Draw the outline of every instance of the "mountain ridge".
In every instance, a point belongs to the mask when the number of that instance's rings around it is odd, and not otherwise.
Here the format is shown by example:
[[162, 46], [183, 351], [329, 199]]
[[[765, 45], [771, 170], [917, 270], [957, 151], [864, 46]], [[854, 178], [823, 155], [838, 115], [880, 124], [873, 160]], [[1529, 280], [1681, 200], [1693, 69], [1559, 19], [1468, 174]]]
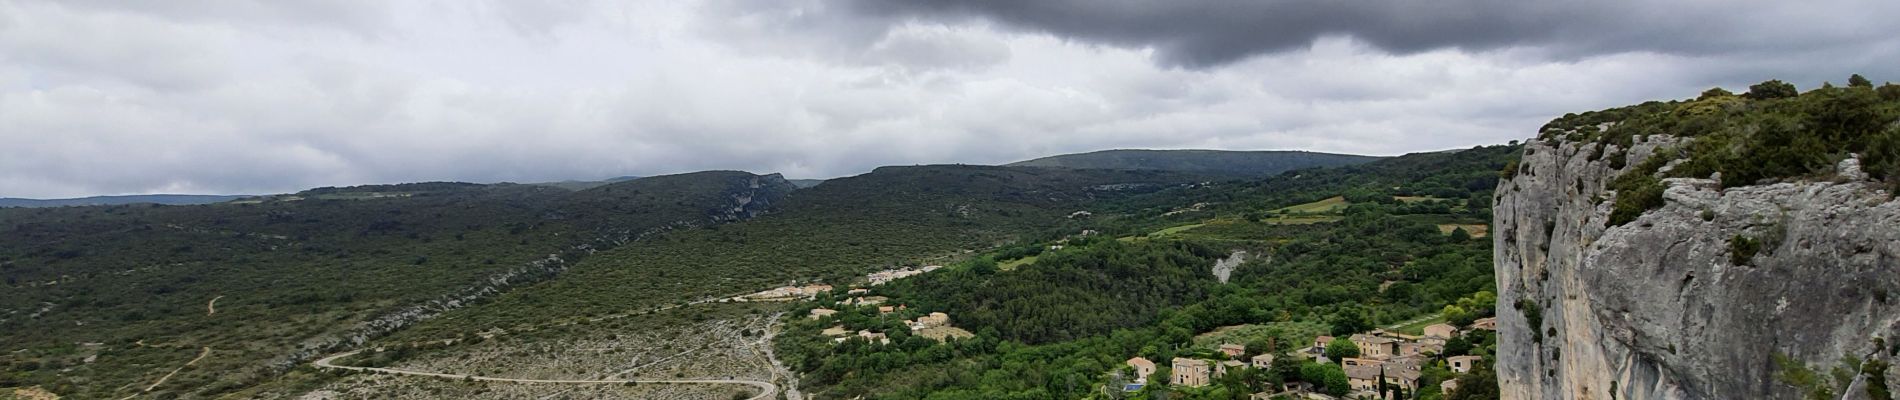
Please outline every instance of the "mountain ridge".
[[1160, 170], [1203, 174], [1221, 177], [1258, 177], [1269, 176], [1292, 170], [1319, 167], [1334, 167], [1361, 164], [1387, 158], [1382, 157], [1290, 150], [1273, 150], [1251, 151], [1190, 149], [1176, 150], [1129, 149], [1112, 149], [1080, 153], [1054, 155], [1005, 164], [1003, 166], [1091, 169]]

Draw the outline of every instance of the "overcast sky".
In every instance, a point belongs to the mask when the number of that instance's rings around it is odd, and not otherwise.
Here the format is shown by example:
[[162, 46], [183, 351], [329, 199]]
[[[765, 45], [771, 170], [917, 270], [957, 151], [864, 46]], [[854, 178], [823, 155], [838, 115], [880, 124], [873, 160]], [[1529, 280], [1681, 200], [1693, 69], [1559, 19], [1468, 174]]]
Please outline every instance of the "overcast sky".
[[808, 179], [852, 175], [883, 165], [1007, 162], [1052, 154], [1114, 148], [1290, 149], [1381, 155], [1495, 144], [1533, 136], [1536, 126], [1564, 113], [1691, 96], [1713, 85], [1741, 91], [1750, 83], [1778, 77], [1808, 88], [1860, 72], [1879, 82], [1900, 78], [1900, 2], [1887, 0], [1337, 1], [1263, 0], [713, 1], [243, 1], [0, 0], [0, 198], [152, 193], [277, 193], [318, 186], [438, 180], [524, 182], [733, 169]]

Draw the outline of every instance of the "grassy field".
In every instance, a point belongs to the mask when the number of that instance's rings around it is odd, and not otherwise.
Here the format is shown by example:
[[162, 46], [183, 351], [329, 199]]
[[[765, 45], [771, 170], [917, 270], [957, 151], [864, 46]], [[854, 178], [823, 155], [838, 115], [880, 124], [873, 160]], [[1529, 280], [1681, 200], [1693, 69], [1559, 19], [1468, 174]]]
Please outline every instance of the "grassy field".
[[1423, 328], [1430, 325], [1441, 323], [1445, 323], [1447, 320], [1445, 315], [1441, 313], [1438, 313], [1408, 321], [1398, 324], [1386, 327], [1387, 330], [1400, 333], [1414, 335], [1419, 335], [1423, 334]]
[[1018, 267], [1034, 263], [1039, 257], [1038, 255], [1033, 255], [1004, 262], [999, 264], [998, 268], [1005, 271], [1014, 269]]
[[1350, 204], [1343, 197], [1337, 196], [1336, 196], [1313, 202], [1291, 206], [1275, 210], [1276, 213], [1316, 214], [1317, 213], [1332, 213], [1343, 209]]
[[1151, 237], [1159, 237], [1177, 234], [1204, 226], [1207, 223], [1197, 223], [1172, 227], [1159, 230], [1148, 235]]
[[1262, 219], [1260, 223], [1280, 225], [1300, 225], [1329, 222], [1333, 222], [1342, 218], [1335, 216], [1302, 216], [1300, 217], [1285, 217]]

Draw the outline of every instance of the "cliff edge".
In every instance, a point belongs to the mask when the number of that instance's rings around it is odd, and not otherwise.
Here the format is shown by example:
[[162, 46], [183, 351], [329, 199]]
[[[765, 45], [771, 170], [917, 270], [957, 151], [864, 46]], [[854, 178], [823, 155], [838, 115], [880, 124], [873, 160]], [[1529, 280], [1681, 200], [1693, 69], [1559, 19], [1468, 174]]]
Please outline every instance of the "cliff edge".
[[[1544, 138], [1527, 144], [1520, 162], [1499, 184], [1493, 231], [1499, 302], [1498, 376], [1504, 399], [1720, 399], [1883, 398], [1888, 382], [1900, 379], [1884, 366], [1899, 347], [1886, 345], [1900, 335], [1900, 207], [1885, 184], [1861, 169], [1863, 157], [1843, 150], [1799, 176], [1724, 185], [1722, 166], [1712, 174], [1682, 171], [1698, 161], [1696, 140], [1727, 140], [1717, 136], [1679, 136], [1654, 132], [1598, 139], [1563, 126], [1546, 127]], [[1613, 219], [1636, 189], [1618, 186], [1618, 177], [1641, 173], [1659, 183], [1660, 199]], [[1873, 132], [1890, 137], [1900, 130], [1892, 121], [1878, 121]], [[1591, 122], [1582, 132], [1614, 132], [1614, 122]], [[1756, 111], [1757, 104], [1728, 106], [1736, 116]], [[1735, 132], [1760, 135], [1743, 122]], [[1696, 103], [1656, 106], [1680, 111]]]

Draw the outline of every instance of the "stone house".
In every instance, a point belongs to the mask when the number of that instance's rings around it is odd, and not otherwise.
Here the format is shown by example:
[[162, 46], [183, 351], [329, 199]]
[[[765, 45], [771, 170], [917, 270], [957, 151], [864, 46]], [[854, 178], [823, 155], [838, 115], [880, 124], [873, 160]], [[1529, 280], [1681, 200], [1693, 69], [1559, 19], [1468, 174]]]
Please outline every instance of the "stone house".
[[838, 311], [824, 308], [815, 308], [810, 311], [809, 318], [814, 320], [834, 315], [838, 312]]
[[1156, 369], [1156, 365], [1151, 361], [1142, 357], [1135, 357], [1126, 361], [1126, 364], [1134, 369], [1136, 376], [1133, 382], [1140, 383], [1146, 383], [1149, 376], [1154, 373]]
[[1212, 372], [1210, 364], [1204, 360], [1182, 358], [1178, 357], [1173, 359], [1171, 368], [1172, 374], [1170, 383], [1177, 386], [1200, 387], [1208, 384]]
[[1385, 358], [1398, 355], [1397, 344], [1401, 341], [1387, 337], [1365, 334], [1355, 334], [1349, 338], [1360, 350], [1360, 354], [1361, 358]]
[[1480, 356], [1456, 356], [1447, 358], [1447, 363], [1454, 372], [1463, 373], [1467, 372], [1472, 369], [1474, 365], [1482, 359]]
[[1480, 319], [1473, 322], [1472, 327], [1474, 329], [1486, 330], [1493, 331], [1497, 331], [1497, 323], [1495, 317], [1489, 317]]
[[1274, 360], [1274, 355], [1270, 354], [1260, 354], [1251, 358], [1251, 363], [1254, 368], [1266, 369], [1271, 367], [1272, 363]]
[[1425, 337], [1434, 337], [1444, 339], [1449, 339], [1458, 332], [1456, 327], [1448, 324], [1440, 323], [1426, 326], [1423, 331]]
[[1242, 356], [1245, 352], [1245, 346], [1238, 344], [1227, 343], [1219, 346], [1218, 349], [1221, 353], [1225, 354], [1231, 358], [1237, 358]]

